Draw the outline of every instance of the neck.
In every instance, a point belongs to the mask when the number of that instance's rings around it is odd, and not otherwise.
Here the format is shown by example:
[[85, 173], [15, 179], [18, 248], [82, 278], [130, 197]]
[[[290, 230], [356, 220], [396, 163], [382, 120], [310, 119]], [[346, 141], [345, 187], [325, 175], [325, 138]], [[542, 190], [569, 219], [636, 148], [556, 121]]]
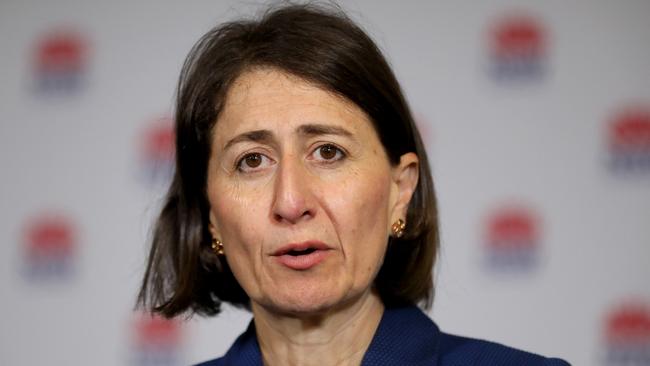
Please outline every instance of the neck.
[[358, 300], [346, 306], [316, 314], [302, 315], [279, 314], [253, 303], [252, 308], [255, 320], [256, 332], [265, 366], [281, 365], [299, 365], [303, 366], [318, 365], [360, 365], [364, 355], [372, 339], [383, 314], [384, 307], [378, 296], [372, 292], [368, 292]]

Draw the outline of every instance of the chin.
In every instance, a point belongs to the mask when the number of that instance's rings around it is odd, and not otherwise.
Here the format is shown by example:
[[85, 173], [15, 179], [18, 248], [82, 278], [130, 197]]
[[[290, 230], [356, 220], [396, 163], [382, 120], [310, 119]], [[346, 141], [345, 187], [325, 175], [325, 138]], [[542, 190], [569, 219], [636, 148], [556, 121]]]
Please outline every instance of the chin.
[[275, 313], [280, 314], [287, 316], [300, 317], [304, 317], [313, 316], [326, 313], [334, 306], [332, 304], [316, 303], [284, 303], [282, 304], [275, 304], [273, 310]]
[[342, 294], [338, 294], [326, 291], [320, 288], [312, 289], [286, 289], [292, 291], [288, 293], [278, 293], [268, 299], [263, 305], [274, 312], [280, 314], [295, 316], [303, 316], [316, 315], [328, 312], [332, 309], [344, 305], [348, 300]]

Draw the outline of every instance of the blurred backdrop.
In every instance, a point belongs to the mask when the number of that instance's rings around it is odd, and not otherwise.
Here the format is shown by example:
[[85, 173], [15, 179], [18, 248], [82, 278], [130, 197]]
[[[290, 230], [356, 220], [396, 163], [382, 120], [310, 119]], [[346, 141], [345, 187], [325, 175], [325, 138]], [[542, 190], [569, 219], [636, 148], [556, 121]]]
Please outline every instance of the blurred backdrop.
[[[391, 1], [357, 0], [340, 2], [384, 49], [409, 99], [429, 151], [440, 207], [442, 248], [436, 270], [436, 297], [431, 315], [446, 332], [485, 338], [542, 354], [564, 357], [575, 365], [650, 365], [650, 3], [646, 0], [598, 1]], [[164, 321], [132, 311], [144, 264], [151, 221], [156, 214], [173, 168], [173, 93], [181, 65], [193, 42], [217, 23], [260, 11], [259, 1], [81, 1], [3, 0], [0, 4], [0, 159], [2, 166], [0, 217], [0, 365], [185, 365], [221, 355], [251, 319], [248, 313], [228, 308], [217, 318]]]

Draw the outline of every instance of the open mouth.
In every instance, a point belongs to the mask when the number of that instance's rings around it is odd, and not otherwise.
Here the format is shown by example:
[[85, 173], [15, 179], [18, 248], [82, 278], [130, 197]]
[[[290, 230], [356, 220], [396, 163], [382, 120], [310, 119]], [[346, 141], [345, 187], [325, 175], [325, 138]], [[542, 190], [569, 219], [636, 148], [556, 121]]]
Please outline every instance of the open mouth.
[[316, 266], [327, 258], [330, 253], [330, 248], [323, 243], [316, 241], [309, 241], [309, 242], [289, 244], [281, 248], [275, 252], [273, 254], [277, 261], [284, 266], [294, 270], [306, 270]]
[[293, 256], [299, 256], [308, 255], [313, 253], [317, 251], [325, 251], [330, 249], [327, 245], [321, 242], [317, 241], [307, 241], [302, 243], [294, 243], [286, 245], [282, 247], [275, 251], [272, 255], [275, 256], [282, 256], [286, 255]]
[[299, 250], [291, 250], [285, 254], [292, 256], [298, 256], [311, 254], [317, 250], [316, 248], [305, 248], [307, 249]]

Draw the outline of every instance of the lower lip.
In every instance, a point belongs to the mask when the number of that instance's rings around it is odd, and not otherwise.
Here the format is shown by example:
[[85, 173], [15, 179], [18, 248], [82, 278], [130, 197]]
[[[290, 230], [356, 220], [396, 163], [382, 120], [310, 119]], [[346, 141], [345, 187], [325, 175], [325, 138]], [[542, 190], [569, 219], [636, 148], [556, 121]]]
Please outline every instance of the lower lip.
[[307, 270], [314, 267], [320, 263], [325, 260], [329, 253], [329, 250], [317, 250], [309, 254], [294, 256], [288, 254], [282, 255], [276, 257], [278, 262], [283, 265], [291, 269], [298, 270]]

